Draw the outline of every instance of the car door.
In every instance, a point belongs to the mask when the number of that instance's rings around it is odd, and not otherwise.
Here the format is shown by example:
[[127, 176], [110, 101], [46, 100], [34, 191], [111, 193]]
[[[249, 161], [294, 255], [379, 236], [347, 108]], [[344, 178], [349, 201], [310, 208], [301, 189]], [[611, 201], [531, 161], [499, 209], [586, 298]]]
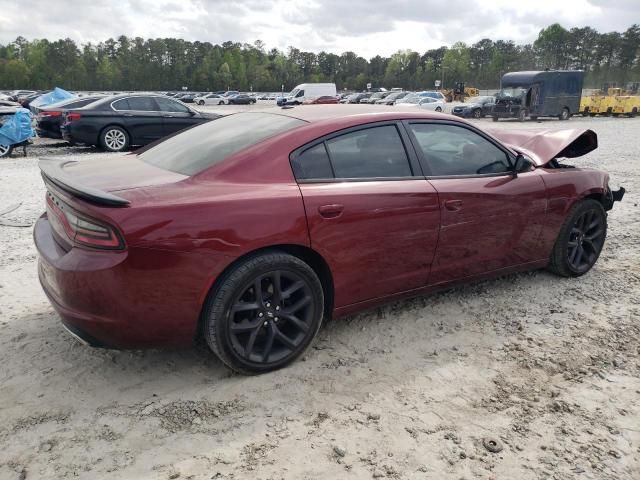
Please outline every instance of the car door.
[[483, 116], [487, 116], [490, 115], [495, 101], [494, 99], [488, 99], [482, 102], [482, 112]]
[[153, 97], [147, 96], [131, 96], [116, 101], [112, 103], [112, 108], [119, 114], [130, 136], [130, 142], [134, 145], [142, 145], [147, 144], [163, 136], [163, 126], [161, 117]]
[[538, 246], [546, 208], [546, 195], [544, 183], [535, 170], [514, 174], [512, 168], [513, 156], [503, 147], [471, 126], [449, 122], [407, 122], [407, 127], [429, 181], [438, 193], [441, 212], [441, 226], [438, 245], [429, 280], [430, 284], [444, 283], [539, 260]]
[[163, 97], [155, 97], [157, 103], [158, 103], [161, 116], [163, 123], [164, 135], [169, 135], [189, 127], [202, 121], [193, 111], [183, 104], [177, 101]]
[[424, 178], [405, 131], [393, 122], [365, 126], [337, 133], [304, 147], [292, 155], [291, 162], [303, 197], [312, 247], [326, 259], [332, 271], [336, 295], [334, 305], [339, 307], [425, 286], [435, 251], [440, 219], [437, 192]]

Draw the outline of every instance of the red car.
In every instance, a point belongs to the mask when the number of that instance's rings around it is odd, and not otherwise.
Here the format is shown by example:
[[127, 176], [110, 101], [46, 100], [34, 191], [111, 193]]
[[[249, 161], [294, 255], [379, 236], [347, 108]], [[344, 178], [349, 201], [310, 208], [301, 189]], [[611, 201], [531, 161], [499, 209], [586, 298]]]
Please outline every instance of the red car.
[[195, 127], [135, 153], [107, 159], [72, 161], [41, 160], [40, 166], [47, 189], [47, 209], [35, 226], [34, 235], [39, 255], [39, 279], [68, 331], [93, 346], [129, 348], [187, 344], [200, 335], [229, 368], [247, 374], [278, 369], [295, 359], [310, 345], [324, 318], [348, 315], [398, 298], [417, 295], [470, 280], [545, 267], [562, 276], [581, 276], [595, 264], [605, 241], [608, 212], [625, 190], [611, 191], [607, 173], [559, 164], [558, 157], [577, 157], [597, 148], [597, 135], [590, 130], [486, 132], [460, 118], [434, 113], [393, 110], [371, 112], [358, 105], [302, 107], [232, 114]]
[[337, 97], [331, 96], [322, 96], [315, 98], [305, 101], [304, 104], [338, 104], [339, 102]]

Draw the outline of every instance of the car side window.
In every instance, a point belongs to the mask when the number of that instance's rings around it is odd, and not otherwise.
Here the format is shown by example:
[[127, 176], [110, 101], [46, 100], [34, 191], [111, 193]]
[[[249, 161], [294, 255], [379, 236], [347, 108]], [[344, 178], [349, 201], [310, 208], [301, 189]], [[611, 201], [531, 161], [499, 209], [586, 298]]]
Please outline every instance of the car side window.
[[184, 105], [176, 101], [167, 98], [157, 97], [156, 100], [158, 104], [160, 111], [169, 112], [175, 112], [188, 113], [189, 109]]
[[296, 99], [298, 97], [300, 97], [304, 96], [304, 90], [302, 90], [296, 95]]
[[129, 97], [128, 101], [129, 105], [129, 109], [133, 111], [157, 111], [158, 109], [153, 97]]
[[506, 153], [489, 141], [478, 134], [466, 128], [453, 125], [441, 124], [424, 124], [412, 123], [409, 127], [413, 133], [431, 171], [431, 176], [452, 176], [508, 173], [511, 169], [509, 160]]
[[329, 158], [324, 142], [301, 152], [301, 154], [292, 159], [292, 166], [295, 177], [299, 180], [324, 179], [333, 179], [334, 177]]
[[128, 102], [128, 98], [124, 98], [113, 102], [112, 107], [114, 108], [112, 109], [119, 111], [130, 110], [129, 104]]
[[387, 126], [373, 127], [345, 134], [327, 141], [326, 143], [334, 173], [336, 178], [364, 178], [403, 177], [412, 175], [408, 157], [397, 128], [391, 124]]

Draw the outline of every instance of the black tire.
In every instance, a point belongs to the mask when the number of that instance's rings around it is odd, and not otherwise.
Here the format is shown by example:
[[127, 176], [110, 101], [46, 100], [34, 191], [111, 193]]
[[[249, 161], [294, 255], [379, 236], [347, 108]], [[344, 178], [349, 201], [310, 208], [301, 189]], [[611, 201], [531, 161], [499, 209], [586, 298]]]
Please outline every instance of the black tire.
[[481, 109], [475, 109], [473, 112], [473, 118], [479, 119], [482, 118], [482, 113]]
[[[203, 335], [211, 350], [231, 369], [241, 374], [252, 375], [272, 371], [288, 365], [301, 355], [311, 344], [321, 326], [324, 308], [324, 295], [321, 283], [312, 268], [297, 257], [276, 250], [250, 257], [231, 268], [215, 285], [208, 297], [203, 310]], [[289, 290], [298, 286], [295, 290], [287, 294]], [[292, 332], [296, 334], [295, 339], [291, 337]], [[276, 275], [278, 284], [280, 288], [276, 288]]]
[[438, 106], [439, 107], [436, 107], [435, 111], [438, 112], [442, 112], [442, 108]]
[[200, 100], [198, 103], [198, 105], [202, 106], [206, 103], [202, 100]]
[[105, 150], [112, 152], [120, 152], [126, 150], [129, 146], [129, 141], [130, 141], [128, 133], [123, 128], [116, 126], [107, 126], [101, 133], [99, 139], [100, 146]]
[[13, 145], [0, 145], [0, 158], [7, 158], [11, 156], [13, 149]]
[[494, 122], [498, 122], [498, 117], [496, 116], [492, 116], [492, 121]]
[[526, 109], [520, 109], [518, 113], [518, 121], [523, 122], [525, 121], [527, 116], [527, 112]]
[[218, 105], [224, 105], [224, 101], [219, 101]]
[[[596, 262], [602, 250], [606, 238], [607, 226], [607, 215], [601, 203], [592, 199], [586, 199], [573, 206], [562, 225], [551, 255], [549, 269], [558, 275], [566, 277], [578, 277], [588, 272]], [[583, 257], [585, 262], [581, 263]]]
[[538, 117], [536, 116], [532, 116], [529, 118], [533, 121], [537, 121]]

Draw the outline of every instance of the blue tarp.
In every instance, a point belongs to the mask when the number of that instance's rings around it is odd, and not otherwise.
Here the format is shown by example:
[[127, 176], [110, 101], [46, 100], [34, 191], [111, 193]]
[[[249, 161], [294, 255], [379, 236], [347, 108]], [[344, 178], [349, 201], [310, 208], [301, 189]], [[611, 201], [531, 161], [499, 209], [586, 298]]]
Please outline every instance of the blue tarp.
[[70, 93], [63, 89], [56, 87], [52, 92], [43, 95], [37, 98], [30, 102], [30, 107], [43, 107], [64, 100], [78, 97], [75, 95]]
[[20, 107], [13, 116], [6, 120], [0, 128], [0, 145], [13, 145], [24, 141], [32, 137], [34, 132], [33, 132], [31, 120], [31, 114], [29, 110]]

